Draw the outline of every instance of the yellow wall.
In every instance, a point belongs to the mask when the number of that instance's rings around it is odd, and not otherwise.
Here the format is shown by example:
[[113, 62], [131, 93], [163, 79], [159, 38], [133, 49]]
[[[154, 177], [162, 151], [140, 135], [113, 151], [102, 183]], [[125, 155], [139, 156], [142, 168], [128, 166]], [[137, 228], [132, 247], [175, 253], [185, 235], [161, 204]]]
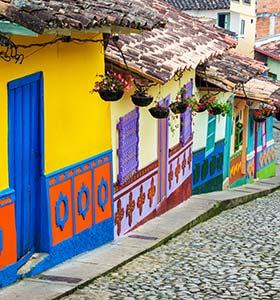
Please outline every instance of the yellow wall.
[[[45, 133], [45, 173], [49, 173], [85, 159], [111, 148], [110, 123], [110, 105], [100, 100], [97, 94], [93, 95], [89, 93], [96, 79], [96, 74], [104, 73], [104, 53], [102, 43], [93, 43], [73, 44], [60, 43], [52, 46], [48, 46], [33, 54], [38, 48], [32, 48], [25, 51], [18, 50], [26, 56], [22, 65], [17, 65], [12, 62], [6, 63], [0, 60], [1, 71], [0, 76], [0, 155], [1, 159], [0, 168], [0, 190], [8, 187], [8, 156], [7, 133], [8, 129], [7, 98], [7, 82], [40, 71], [44, 73], [44, 85]], [[24, 37], [15, 37], [14, 42], [22, 44], [35, 43], [54, 39], [53, 35], [38, 38]], [[100, 39], [101, 35], [96, 34], [85, 36], [79, 36], [79, 38], [91, 38]]]
[[[239, 36], [238, 41], [238, 45], [236, 49], [239, 52], [250, 57], [254, 58], [254, 49], [256, 30], [256, 5], [255, 1], [251, 1], [251, 4], [243, 3], [243, 0], [238, 1], [231, 1], [231, 30], [237, 32]], [[240, 36], [241, 19], [245, 20], [245, 32], [244, 36]]]
[[[140, 126], [139, 135], [140, 139], [139, 144], [139, 169], [145, 167], [157, 159], [157, 148], [158, 138], [157, 134], [158, 130], [158, 121], [152, 117], [148, 111], [149, 107], [140, 108]], [[130, 94], [127, 93], [120, 101], [111, 104], [112, 128], [112, 141], [113, 153], [114, 175], [114, 181], [117, 181], [118, 169], [118, 158], [116, 152], [118, 148], [118, 134], [116, 127], [120, 118], [134, 109], [134, 105], [131, 100]], [[151, 89], [147, 92], [154, 97], [154, 99], [158, 101], [170, 95], [173, 102], [179, 90], [179, 82], [172, 80], [163, 85], [159, 85], [149, 88]], [[174, 130], [173, 134], [169, 126], [169, 144], [171, 148], [179, 143], [180, 134], [179, 123], [179, 119], [170, 121]], [[181, 81], [182, 86], [191, 80], [195, 75], [195, 71], [186, 71]]]

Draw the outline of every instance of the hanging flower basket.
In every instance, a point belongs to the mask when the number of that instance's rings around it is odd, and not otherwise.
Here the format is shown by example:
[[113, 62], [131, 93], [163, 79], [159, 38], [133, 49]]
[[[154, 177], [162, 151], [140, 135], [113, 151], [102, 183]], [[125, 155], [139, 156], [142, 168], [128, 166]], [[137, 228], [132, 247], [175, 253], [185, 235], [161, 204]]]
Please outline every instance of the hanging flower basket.
[[181, 114], [186, 112], [188, 106], [187, 102], [177, 101], [172, 103], [171, 103], [169, 107], [174, 114]]
[[264, 122], [266, 119], [267, 118], [272, 116], [273, 112], [275, 112], [275, 107], [270, 105], [263, 105], [262, 107], [253, 111], [253, 117], [256, 123], [257, 122]]
[[157, 106], [150, 108], [149, 111], [152, 116], [157, 119], [164, 119], [168, 117], [170, 112], [169, 113], [169, 109], [165, 107], [160, 106]]
[[120, 91], [108, 90], [104, 90], [102, 89], [98, 91], [98, 92], [101, 98], [105, 101], [117, 101], [121, 99], [123, 97], [124, 91], [118, 90]]
[[112, 71], [107, 71], [105, 75], [98, 75], [99, 78], [100, 76], [100, 80], [96, 82], [92, 91], [93, 92], [99, 93], [100, 97], [105, 101], [116, 101], [120, 100], [123, 96], [124, 95], [124, 91], [129, 91], [130, 88], [131, 90], [131, 80], [124, 77], [124, 75], [116, 73]]
[[215, 115], [220, 115], [222, 112], [222, 108], [220, 107], [213, 107], [208, 109], [210, 114]]
[[149, 106], [153, 101], [153, 97], [146, 94], [145, 90], [137, 90], [131, 97], [132, 101], [136, 106], [143, 107]]
[[207, 107], [205, 103], [197, 103], [197, 105], [195, 105], [192, 107], [193, 111], [197, 112], [198, 113], [205, 112], [207, 109]]

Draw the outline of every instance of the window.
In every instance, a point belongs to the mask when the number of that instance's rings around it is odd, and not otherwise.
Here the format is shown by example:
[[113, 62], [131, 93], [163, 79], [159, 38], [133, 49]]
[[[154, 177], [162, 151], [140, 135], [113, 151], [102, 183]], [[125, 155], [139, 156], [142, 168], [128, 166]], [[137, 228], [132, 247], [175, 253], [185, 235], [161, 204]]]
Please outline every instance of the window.
[[135, 107], [135, 109], [123, 117], [121, 117], [117, 127], [119, 134], [119, 147], [117, 151], [118, 158], [119, 162], [119, 167], [118, 182], [120, 185], [125, 183], [128, 180], [138, 171], [139, 163], [139, 155], [138, 151], [139, 147], [139, 109]]
[[218, 26], [228, 30], [230, 29], [230, 14], [228, 13], [219, 13], [218, 16]]
[[270, 16], [270, 22], [269, 31], [269, 35], [273, 35], [275, 34], [276, 20], [275, 16]]
[[244, 35], [245, 33], [245, 27], [246, 21], [242, 19], [241, 22], [240, 35]]
[[277, 80], [277, 75], [273, 73], [269, 72], [268, 73], [268, 77], [273, 79], [276, 80]]
[[214, 150], [215, 146], [215, 142], [216, 124], [216, 116], [214, 115], [209, 115], [208, 120], [208, 129], [207, 134], [206, 151], [206, 156], [212, 152]]
[[[183, 145], [185, 145], [188, 141], [192, 135], [192, 113], [191, 109], [187, 109], [187, 110], [185, 113], [181, 114], [181, 118], [180, 137], [180, 143]], [[187, 89], [187, 93], [183, 96], [186, 97], [184, 98], [191, 97], [193, 93], [193, 82], [191, 79], [191, 81], [187, 83], [184, 87]]]
[[244, 130], [242, 120], [242, 111], [240, 111], [235, 118], [235, 136], [234, 151], [237, 152], [239, 150], [243, 143], [243, 134]]

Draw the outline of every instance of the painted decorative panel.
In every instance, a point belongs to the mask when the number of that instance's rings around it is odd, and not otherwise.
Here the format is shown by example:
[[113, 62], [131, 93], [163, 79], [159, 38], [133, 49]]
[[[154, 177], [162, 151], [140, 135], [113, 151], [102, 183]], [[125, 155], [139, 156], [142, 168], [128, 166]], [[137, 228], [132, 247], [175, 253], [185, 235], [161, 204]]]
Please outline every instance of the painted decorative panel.
[[96, 168], [94, 173], [95, 191], [95, 201], [96, 219], [96, 223], [99, 223], [107, 219], [111, 218], [112, 214], [112, 195], [111, 174], [111, 170], [110, 163], [107, 163], [103, 165]]
[[189, 139], [189, 143], [186, 145], [179, 151], [169, 158], [168, 177], [168, 196], [172, 193], [179, 187], [181, 186], [186, 179], [190, 176], [191, 176], [192, 170], [192, 151], [191, 147], [193, 142]]
[[46, 180], [48, 193], [47, 200], [49, 202], [51, 221], [52, 246], [59, 244], [92, 227], [113, 217], [112, 204], [112, 159], [111, 152], [107, 152], [103, 154], [47, 176]]
[[117, 151], [119, 163], [119, 169], [118, 180], [119, 184], [123, 184], [126, 181], [138, 171], [139, 161], [139, 128], [139, 108], [135, 108], [134, 110], [124, 116], [120, 118], [120, 122], [118, 123], [117, 127], [119, 134], [119, 147]]
[[53, 246], [54, 246], [67, 239], [71, 238], [73, 235], [73, 225], [72, 202], [72, 183], [71, 178], [67, 180], [62, 182], [58, 184], [51, 187], [49, 192], [50, 194], [51, 221]]
[[15, 203], [15, 198], [14, 191], [10, 190], [0, 192], [0, 270], [14, 263], [16, 263], [17, 259], [17, 244], [16, 238]]
[[114, 206], [115, 228], [115, 238], [122, 236], [129, 231], [138, 224], [155, 211], [158, 201], [158, 193], [157, 189], [158, 177], [158, 168], [156, 164], [152, 164], [153, 168], [146, 167], [147, 172], [141, 172], [142, 176], [137, 178], [135, 181], [130, 184], [119, 190], [115, 193]]
[[232, 157], [230, 163], [230, 173], [229, 182], [230, 186], [232, 184], [243, 177], [242, 170], [242, 151], [240, 151]]
[[93, 220], [93, 195], [92, 191], [93, 189], [92, 184], [93, 180], [92, 176], [92, 172], [90, 170], [76, 176], [74, 180], [74, 192], [75, 206], [76, 224], [76, 228], [77, 234], [88, 228], [92, 226]]
[[259, 171], [265, 168], [271, 164], [275, 162], [276, 156], [276, 151], [272, 140], [271, 142], [267, 144], [267, 148], [261, 150], [260, 152], [259, 150], [257, 158], [258, 163], [257, 167], [257, 171]]
[[214, 149], [206, 158], [205, 153], [205, 148], [198, 151], [193, 154], [193, 193], [202, 193], [222, 189], [223, 183], [223, 170], [224, 148], [224, 142], [223, 140], [216, 143]]

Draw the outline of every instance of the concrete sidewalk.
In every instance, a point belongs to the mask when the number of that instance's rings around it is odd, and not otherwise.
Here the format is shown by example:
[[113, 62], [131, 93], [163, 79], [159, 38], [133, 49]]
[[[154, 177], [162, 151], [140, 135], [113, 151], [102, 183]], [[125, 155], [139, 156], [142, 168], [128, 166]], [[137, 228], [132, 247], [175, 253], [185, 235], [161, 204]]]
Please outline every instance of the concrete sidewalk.
[[138, 256], [166, 242], [173, 237], [203, 221], [205, 221], [225, 210], [247, 202], [256, 198], [267, 195], [280, 187], [280, 176], [269, 179], [257, 181], [253, 184], [247, 185], [229, 190], [194, 196], [187, 201], [163, 215], [145, 224], [125, 237], [95, 250], [74, 258], [41, 274], [35, 278], [31, 278], [25, 279], [9, 287], [5, 288], [0, 291], [0, 300], [7, 300], [20, 299], [27, 300], [58, 299], [68, 294], [70, 294], [76, 289], [132, 260]]

